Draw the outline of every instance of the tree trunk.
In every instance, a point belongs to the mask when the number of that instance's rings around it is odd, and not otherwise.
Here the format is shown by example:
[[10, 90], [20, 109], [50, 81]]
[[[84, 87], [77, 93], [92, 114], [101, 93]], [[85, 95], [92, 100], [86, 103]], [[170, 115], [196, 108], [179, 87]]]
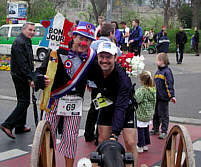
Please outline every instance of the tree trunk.
[[166, 3], [165, 0], [163, 0], [164, 6], [164, 24], [167, 28], [168, 26], [169, 19], [169, 15], [168, 11], [170, 7], [170, 0], [166, 0], [168, 1]]
[[93, 8], [93, 12], [97, 23], [98, 23], [98, 16], [101, 16], [103, 12], [107, 5], [107, 0], [102, 0], [103, 5], [99, 6], [99, 12], [97, 8], [98, 4], [96, 4], [95, 0], [90, 0], [91, 3]]
[[192, 9], [193, 13], [192, 11], [193, 17], [192, 22], [192, 26], [195, 27], [195, 26], [200, 27], [200, 23], [201, 21], [200, 16], [201, 18], [201, 11], [200, 13], [201, 8], [201, 4], [200, 0], [192, 0]]

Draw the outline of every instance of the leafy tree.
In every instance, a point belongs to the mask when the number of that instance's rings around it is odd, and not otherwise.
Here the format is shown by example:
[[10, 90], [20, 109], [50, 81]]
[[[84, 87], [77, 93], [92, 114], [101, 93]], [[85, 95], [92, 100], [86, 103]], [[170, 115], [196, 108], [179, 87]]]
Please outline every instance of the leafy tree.
[[79, 12], [78, 16], [80, 20], [84, 20], [89, 22], [94, 23], [94, 19], [95, 20], [93, 16], [94, 16], [93, 13], [92, 5], [91, 7], [90, 5], [88, 6], [86, 11], [83, 11]]
[[56, 13], [54, 3], [47, 0], [43, 0], [39, 1], [35, 1], [32, 5], [31, 3], [28, 13], [28, 20], [34, 22], [40, 22], [40, 20], [45, 20], [49, 19], [54, 16], [56, 15]]
[[6, 0], [0, 0], [0, 25], [2, 25], [6, 23]]
[[179, 8], [178, 13], [178, 18], [184, 27], [188, 28], [192, 27], [192, 15], [193, 17], [192, 12], [192, 7], [186, 4], [184, 4]]
[[129, 26], [131, 28], [132, 27], [132, 23], [135, 18], [139, 18], [139, 16], [134, 10], [130, 11], [132, 10], [127, 10], [122, 13], [124, 13], [122, 19], [124, 21], [128, 24], [126, 25]]
[[191, 0], [192, 4], [192, 8], [193, 18], [192, 22], [193, 26], [195, 26], [199, 27], [201, 24], [201, 1], [199, 0]]

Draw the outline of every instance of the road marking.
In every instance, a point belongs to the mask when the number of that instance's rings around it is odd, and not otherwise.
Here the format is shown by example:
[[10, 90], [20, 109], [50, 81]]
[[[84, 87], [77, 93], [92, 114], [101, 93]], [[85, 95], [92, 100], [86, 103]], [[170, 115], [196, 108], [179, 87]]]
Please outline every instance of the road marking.
[[14, 158], [18, 156], [21, 156], [27, 154], [28, 152], [17, 149], [13, 149], [8, 151], [2, 152], [0, 154], [0, 161], [4, 161], [5, 160]]
[[197, 113], [201, 114], [201, 110]]

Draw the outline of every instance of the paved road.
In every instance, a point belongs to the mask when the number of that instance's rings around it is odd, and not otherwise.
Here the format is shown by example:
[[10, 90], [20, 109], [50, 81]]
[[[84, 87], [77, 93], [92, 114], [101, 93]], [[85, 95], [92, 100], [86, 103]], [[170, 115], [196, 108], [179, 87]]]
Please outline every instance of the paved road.
[[[175, 80], [175, 86], [177, 102], [176, 104], [170, 104], [170, 112], [171, 120], [182, 122], [190, 123], [192, 124], [196, 123], [201, 125], [201, 89], [200, 82], [201, 84], [201, 68], [200, 64], [201, 60], [201, 56], [197, 57], [190, 55], [185, 55], [183, 64], [179, 65], [175, 64], [175, 54], [169, 54], [170, 62], [170, 66], [173, 71], [174, 76]], [[30, 105], [28, 115], [27, 124], [31, 126], [32, 130], [29, 134], [21, 135], [17, 136], [16, 140], [11, 140], [6, 137], [1, 131], [0, 134], [0, 161], [2, 161], [1, 157], [4, 157], [7, 153], [13, 155], [14, 157], [26, 154], [31, 150], [30, 144], [32, 144], [35, 129], [33, 117], [32, 107]], [[5, 71], [0, 71], [0, 124], [10, 114], [16, 103], [15, 92], [9, 73]], [[153, 74], [156, 70], [155, 61], [155, 55], [145, 55], [145, 69], [150, 70]], [[83, 135], [84, 124], [86, 117], [86, 112], [89, 106], [90, 102], [90, 97], [89, 93], [85, 93], [84, 111], [80, 127], [81, 129], [80, 134]], [[41, 95], [41, 91], [37, 93], [38, 99]], [[11, 152], [6, 152], [14, 149], [15, 154]], [[137, 79], [133, 78], [132, 79], [133, 82], [137, 82]], [[40, 65], [37, 62], [36, 65]]]

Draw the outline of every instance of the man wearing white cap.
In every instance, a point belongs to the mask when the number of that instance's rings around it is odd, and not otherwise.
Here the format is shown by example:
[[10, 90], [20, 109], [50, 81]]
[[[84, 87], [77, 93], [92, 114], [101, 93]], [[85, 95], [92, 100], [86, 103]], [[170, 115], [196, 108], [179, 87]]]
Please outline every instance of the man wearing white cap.
[[98, 96], [93, 100], [95, 108], [99, 110], [98, 123], [98, 140], [99, 144], [108, 139], [118, 139], [119, 134], [123, 128], [123, 135], [127, 151], [133, 152], [135, 159], [135, 166], [137, 166], [137, 162], [138, 156], [136, 149], [136, 143], [135, 139], [136, 135], [136, 121], [134, 121], [134, 111], [128, 110], [130, 99], [130, 95], [132, 84], [130, 79], [125, 72], [115, 61], [117, 53], [117, 49], [116, 45], [112, 42], [108, 41], [103, 41], [105, 42], [100, 43], [97, 51], [98, 64], [94, 70], [97, 75], [93, 75], [93, 80], [97, 87]]

